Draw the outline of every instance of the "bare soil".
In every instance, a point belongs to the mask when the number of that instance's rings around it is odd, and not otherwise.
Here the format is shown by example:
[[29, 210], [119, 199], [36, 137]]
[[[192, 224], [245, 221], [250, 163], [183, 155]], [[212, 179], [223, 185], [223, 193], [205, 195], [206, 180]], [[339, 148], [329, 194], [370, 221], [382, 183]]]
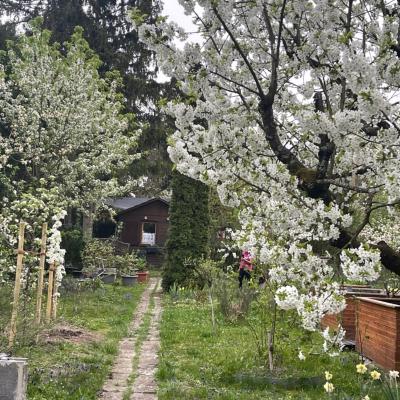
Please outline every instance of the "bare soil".
[[41, 335], [40, 340], [46, 343], [54, 343], [67, 342], [79, 344], [84, 343], [101, 341], [103, 339], [103, 335], [99, 333], [95, 333], [80, 327], [78, 327], [68, 324], [64, 323], [62, 324], [58, 324], [52, 328], [43, 332]]

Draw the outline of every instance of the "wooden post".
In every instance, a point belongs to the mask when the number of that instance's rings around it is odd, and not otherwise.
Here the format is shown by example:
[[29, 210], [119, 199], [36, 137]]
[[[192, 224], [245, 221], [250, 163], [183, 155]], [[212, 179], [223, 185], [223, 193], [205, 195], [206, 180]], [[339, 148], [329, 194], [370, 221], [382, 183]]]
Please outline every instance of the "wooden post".
[[36, 314], [36, 324], [39, 325], [41, 321], [41, 311], [43, 291], [44, 272], [45, 264], [46, 253], [47, 231], [47, 222], [42, 225], [41, 249], [40, 253], [39, 272], [38, 276], [37, 291]]
[[17, 254], [17, 262], [15, 279], [14, 296], [10, 328], [9, 335], [9, 346], [10, 350], [13, 347], [17, 330], [17, 325], [18, 307], [20, 291], [22, 269], [24, 253], [24, 246], [25, 226], [25, 222], [20, 222], [19, 227], [18, 247]]
[[53, 285], [54, 275], [55, 263], [53, 262], [50, 266], [49, 270], [48, 287], [47, 301], [46, 318], [46, 322], [49, 323], [51, 318], [51, 314], [53, 298]]
[[58, 266], [55, 262], [54, 264], [55, 268], [54, 269], [54, 286], [52, 298], [52, 318], [53, 320], [56, 319], [57, 313], [57, 307], [58, 299], [57, 295], [58, 289], [57, 272]]

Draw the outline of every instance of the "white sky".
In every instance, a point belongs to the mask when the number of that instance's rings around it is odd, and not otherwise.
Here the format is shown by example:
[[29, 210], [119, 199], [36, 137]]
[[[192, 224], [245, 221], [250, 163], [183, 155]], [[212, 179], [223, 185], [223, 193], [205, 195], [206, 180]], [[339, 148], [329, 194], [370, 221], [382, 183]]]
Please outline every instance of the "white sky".
[[[189, 41], [200, 41], [199, 35], [195, 33], [197, 31], [197, 27], [192, 23], [191, 16], [185, 15], [183, 7], [178, 3], [178, 0], [163, 0], [163, 9], [162, 14], [169, 17], [169, 20], [175, 22], [187, 32], [195, 34], [189, 36]], [[162, 82], [168, 81], [169, 78], [160, 72], [157, 78], [157, 81]], [[184, 45], [184, 43], [178, 42], [176, 44], [178, 48], [182, 48]]]
[[180, 25], [184, 30], [188, 32], [192, 32], [196, 30], [196, 28], [192, 22], [191, 17], [184, 14], [184, 10], [182, 6], [178, 2], [178, 0], [163, 0], [164, 8], [162, 14], [170, 17], [170, 19]]

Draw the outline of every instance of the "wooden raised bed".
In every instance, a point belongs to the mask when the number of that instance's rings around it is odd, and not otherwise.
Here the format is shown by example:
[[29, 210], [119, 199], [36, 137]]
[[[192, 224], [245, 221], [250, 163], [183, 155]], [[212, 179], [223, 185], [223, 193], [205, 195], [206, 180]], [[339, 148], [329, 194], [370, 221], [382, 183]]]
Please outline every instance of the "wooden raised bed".
[[325, 315], [321, 321], [322, 328], [330, 327], [333, 330], [337, 330], [339, 323], [345, 331], [345, 340], [355, 343], [356, 337], [356, 297], [385, 297], [382, 291], [377, 289], [371, 289], [363, 287], [358, 288], [349, 288], [345, 295], [346, 301], [346, 308], [341, 313], [336, 315], [332, 314]]
[[356, 349], [362, 354], [373, 361], [384, 369], [393, 370], [400, 370], [400, 298], [383, 298], [361, 297], [357, 299], [357, 318]]
[[339, 314], [329, 314], [325, 315], [321, 321], [321, 324], [324, 329], [328, 327], [336, 331], [338, 328], [339, 323], [345, 331], [345, 340], [355, 341], [355, 335], [356, 331], [355, 322], [355, 299], [354, 295], [350, 295], [346, 294], [346, 308]]

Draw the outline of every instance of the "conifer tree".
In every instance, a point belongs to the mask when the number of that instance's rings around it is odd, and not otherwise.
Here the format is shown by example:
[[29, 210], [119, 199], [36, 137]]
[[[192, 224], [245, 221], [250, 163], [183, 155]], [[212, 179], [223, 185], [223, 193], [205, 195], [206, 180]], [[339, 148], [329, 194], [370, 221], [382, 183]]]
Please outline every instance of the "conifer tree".
[[163, 276], [163, 288], [167, 291], [175, 282], [178, 286], [183, 284], [192, 277], [192, 270], [187, 264], [188, 259], [195, 260], [207, 255], [208, 249], [209, 213], [208, 206], [209, 188], [202, 183], [175, 172], [172, 179], [172, 197], [170, 207], [170, 225], [169, 238], [166, 245], [167, 253]]

